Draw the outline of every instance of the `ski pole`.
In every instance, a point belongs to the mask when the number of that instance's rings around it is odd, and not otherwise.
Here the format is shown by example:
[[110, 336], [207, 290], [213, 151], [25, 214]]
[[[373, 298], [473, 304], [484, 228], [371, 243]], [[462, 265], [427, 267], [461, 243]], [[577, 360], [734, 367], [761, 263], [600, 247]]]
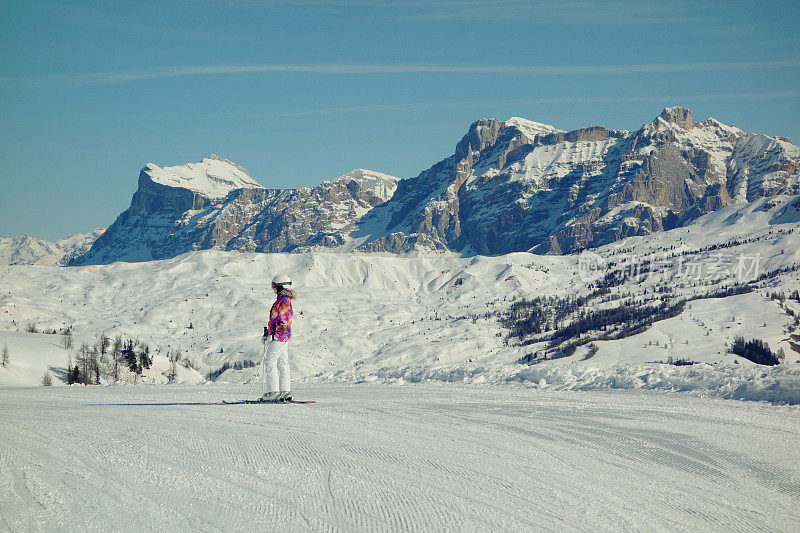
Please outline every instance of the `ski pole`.
[[248, 392], [247, 399], [249, 400], [251, 397], [252, 389], [260, 374], [265, 380], [265, 369], [262, 373], [262, 369], [265, 365], [266, 352], [267, 346], [265, 342], [264, 347], [262, 358], [260, 363], [257, 369], [256, 374], [251, 382], [251, 386]]

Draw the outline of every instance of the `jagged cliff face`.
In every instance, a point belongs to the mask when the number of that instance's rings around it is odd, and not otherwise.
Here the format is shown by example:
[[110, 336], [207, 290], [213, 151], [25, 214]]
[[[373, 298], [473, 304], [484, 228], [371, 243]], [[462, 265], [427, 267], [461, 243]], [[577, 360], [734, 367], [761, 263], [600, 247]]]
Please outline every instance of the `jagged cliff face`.
[[798, 194], [798, 168], [800, 149], [786, 139], [750, 134], [712, 119], [693, 123], [690, 109], [666, 108], [655, 120], [635, 132], [611, 131], [597, 125], [568, 132], [516, 118], [503, 122], [493, 119], [477, 121], [457, 146], [454, 154], [411, 180], [402, 181], [394, 198], [369, 216], [386, 228], [362, 244], [362, 250], [401, 251], [416, 248], [450, 249], [466, 253], [497, 254], [527, 250], [539, 253], [567, 253], [634, 235], [643, 235], [680, 225], [729, 203], [747, 201], [780, 193]]
[[86, 254], [71, 261], [72, 265], [100, 264], [116, 261], [142, 261], [172, 257], [191, 250], [206, 249], [271, 252], [282, 252], [340, 245], [361, 215], [390, 198], [396, 187], [398, 178], [360, 169], [315, 187], [287, 190], [265, 189], [249, 176], [245, 170], [229, 161], [213, 155], [199, 163], [161, 168], [150, 163], [141, 170], [139, 184], [130, 206], [94, 244]]
[[777, 194], [800, 194], [800, 148], [784, 138], [751, 134], [711, 119], [695, 123], [690, 110], [674, 106], [634, 132], [609, 130], [598, 125], [569, 131], [515, 117], [508, 120], [484, 119], [473, 123], [453, 154], [410, 180], [360, 169], [315, 187], [286, 190], [265, 189], [234, 163], [214, 156], [189, 165], [163, 168], [150, 164], [143, 169], [131, 205], [83, 256], [70, 264], [106, 263], [119, 260], [136, 261], [171, 257], [190, 250], [207, 249], [272, 252], [303, 251], [316, 248], [400, 253], [412, 250], [451, 250], [467, 254], [499, 254], [517, 251], [559, 254], [675, 227], [725, 205]]

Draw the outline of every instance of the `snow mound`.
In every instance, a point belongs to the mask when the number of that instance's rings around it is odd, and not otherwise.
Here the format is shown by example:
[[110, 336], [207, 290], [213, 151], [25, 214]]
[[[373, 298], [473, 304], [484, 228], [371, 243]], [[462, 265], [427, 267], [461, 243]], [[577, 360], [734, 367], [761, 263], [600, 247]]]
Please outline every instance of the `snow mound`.
[[800, 365], [781, 365], [770, 367], [730, 364], [700, 364], [681, 366], [662, 364], [622, 364], [606, 367], [568, 365], [511, 365], [474, 363], [436, 366], [411, 365], [400, 367], [388, 367], [364, 373], [342, 371], [314, 377], [320, 381], [395, 383], [443, 382], [468, 384], [505, 385], [516, 383], [530, 388], [554, 390], [639, 390], [682, 391], [716, 398], [757, 401], [794, 405], [800, 404]]
[[0, 349], [6, 347], [9, 354], [9, 361], [7, 366], [0, 365], [0, 386], [33, 386], [40, 385], [43, 375], [48, 371], [51, 375], [53, 385], [63, 385], [62, 381], [57, 378], [65, 374], [67, 360], [71, 354], [59, 344], [62, 338], [60, 335], [49, 335], [4, 331], [0, 331]]

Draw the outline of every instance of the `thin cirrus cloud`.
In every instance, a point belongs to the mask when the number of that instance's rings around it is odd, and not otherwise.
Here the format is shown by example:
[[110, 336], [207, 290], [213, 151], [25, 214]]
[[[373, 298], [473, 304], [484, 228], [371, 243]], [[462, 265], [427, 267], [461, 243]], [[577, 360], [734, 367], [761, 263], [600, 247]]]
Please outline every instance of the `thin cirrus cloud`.
[[610, 65], [567, 65], [557, 66], [495, 65], [461, 65], [367, 64], [328, 63], [291, 65], [287, 64], [221, 65], [160, 67], [80, 74], [62, 74], [20, 77], [0, 77], [0, 88], [71, 88], [117, 84], [156, 79], [196, 76], [272, 73], [299, 73], [343, 75], [398, 74], [506, 74], [555, 76], [643, 74], [768, 69], [797, 68], [800, 64], [798, 60], [779, 61], [705, 62]]
[[3, 125], [12, 126], [31, 124], [56, 124], [87, 123], [189, 119], [211, 120], [279, 118], [366, 112], [390, 112], [426, 109], [459, 108], [483, 108], [488, 110], [492, 108], [514, 106], [525, 106], [555, 104], [601, 104], [651, 102], [667, 105], [675, 104], [684, 105], [699, 101], [714, 100], [773, 100], [800, 99], [800, 91], [784, 91], [782, 92], [748, 93], [725, 93], [674, 95], [579, 96], [568, 97], [485, 100], [430, 102], [415, 102], [317, 108], [298, 110], [278, 110], [247, 112], [238, 113], [234, 112], [181, 114], [119, 115], [96, 117], [49, 118], [40, 120], [6, 121]]

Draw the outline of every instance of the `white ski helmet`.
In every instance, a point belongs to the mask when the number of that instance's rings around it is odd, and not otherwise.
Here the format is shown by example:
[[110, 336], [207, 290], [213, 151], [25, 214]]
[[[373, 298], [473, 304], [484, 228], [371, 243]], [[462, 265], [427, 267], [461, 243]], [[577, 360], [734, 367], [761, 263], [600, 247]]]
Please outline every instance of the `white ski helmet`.
[[291, 285], [292, 282], [289, 276], [285, 274], [278, 274], [272, 279], [272, 284], [276, 285], [287, 286]]

